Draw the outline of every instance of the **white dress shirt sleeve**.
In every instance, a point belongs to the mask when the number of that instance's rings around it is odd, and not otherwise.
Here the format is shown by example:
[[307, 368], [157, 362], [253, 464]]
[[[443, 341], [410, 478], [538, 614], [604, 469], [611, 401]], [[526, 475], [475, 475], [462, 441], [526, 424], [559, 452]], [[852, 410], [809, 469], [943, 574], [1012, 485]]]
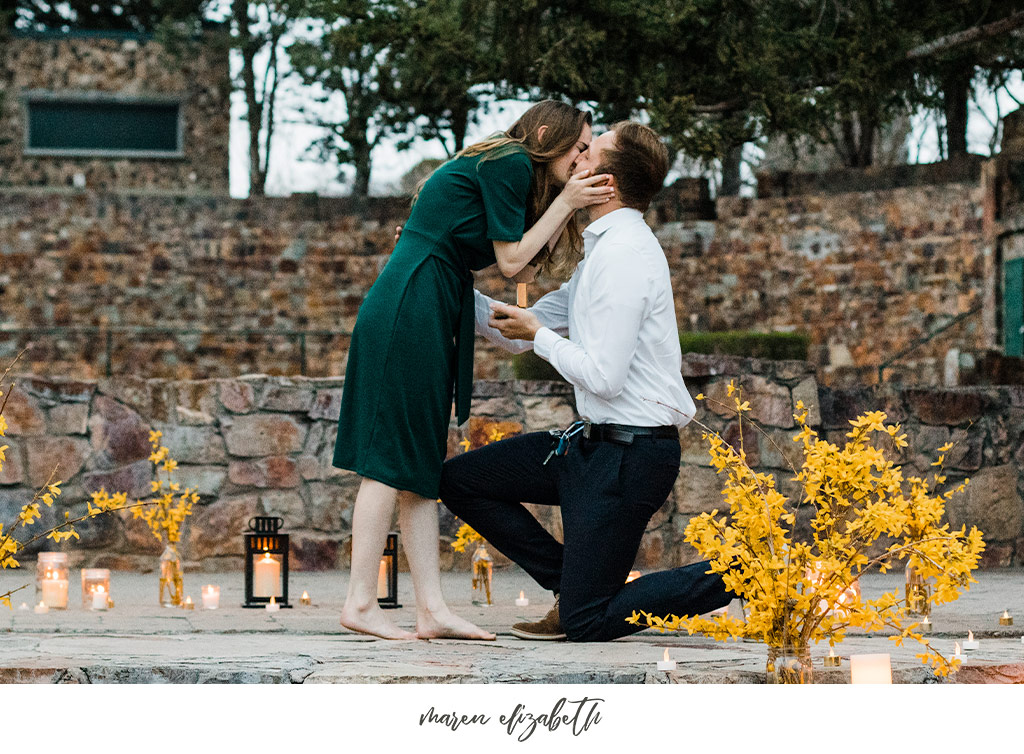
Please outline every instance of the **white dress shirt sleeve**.
[[602, 248], [588, 263], [588, 268], [576, 291], [574, 304], [587, 320], [575, 342], [560, 336], [550, 328], [543, 328], [535, 335], [534, 350], [575, 386], [604, 400], [611, 400], [622, 392], [633, 356], [636, 350], [641, 322], [647, 309], [651, 287], [647, 266], [640, 253], [627, 245], [613, 244]]
[[[568, 283], [547, 294], [539, 299], [529, 310], [536, 316], [543, 326], [553, 331], [568, 334], [568, 318], [569, 300]], [[514, 340], [506, 338], [496, 329], [489, 326], [488, 322], [492, 313], [489, 305], [496, 301], [474, 289], [475, 317], [475, 332], [491, 342], [513, 353], [522, 353], [534, 347], [533, 342], [525, 340]]]

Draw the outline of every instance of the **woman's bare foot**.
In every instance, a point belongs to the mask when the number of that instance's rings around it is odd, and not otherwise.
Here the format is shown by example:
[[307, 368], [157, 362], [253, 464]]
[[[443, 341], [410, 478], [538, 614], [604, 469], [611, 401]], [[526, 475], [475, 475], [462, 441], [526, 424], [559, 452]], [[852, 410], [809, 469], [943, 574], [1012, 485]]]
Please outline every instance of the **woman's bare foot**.
[[417, 636], [421, 639], [443, 638], [481, 640], [491, 641], [495, 640], [496, 636], [455, 615], [448, 610], [444, 613], [436, 614], [421, 611], [417, 616]]
[[353, 608], [346, 604], [342, 611], [340, 623], [343, 627], [353, 631], [391, 640], [412, 640], [418, 638], [417, 634], [401, 629], [388, 619], [380, 608], [375, 605], [363, 610]]

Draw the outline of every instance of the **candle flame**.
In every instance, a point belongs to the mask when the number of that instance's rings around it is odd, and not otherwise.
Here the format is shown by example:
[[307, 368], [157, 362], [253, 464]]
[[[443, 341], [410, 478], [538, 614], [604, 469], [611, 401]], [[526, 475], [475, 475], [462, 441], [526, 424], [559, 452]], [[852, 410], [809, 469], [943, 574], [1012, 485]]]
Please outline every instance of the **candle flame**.
[[523, 590], [521, 590], [519, 597], [519, 599], [525, 599], [525, 595]]
[[833, 648], [830, 648], [829, 657], [835, 657]]
[[969, 630], [969, 634], [968, 639], [969, 641], [973, 641], [974, 639], [973, 632]]
[[669, 653], [667, 648], [665, 648], [663, 657], [664, 661], [668, 661], [670, 660]]
[[302, 595], [302, 599], [309, 599], [308, 593], [305, 590]]
[[1003, 618], [1009, 618], [1010, 616], [1008, 612], [1008, 610], [1004, 610]]
[[923, 623], [926, 624], [930, 624], [930, 620], [929, 616], [926, 615], [924, 618]]
[[959, 642], [955, 642], [955, 650], [954, 655], [955, 657], [959, 657], [961, 653], [961, 647]]
[[54, 580], [57, 579], [57, 574], [51, 570], [47, 570], [45, 578]]
[[95, 592], [101, 594], [105, 592], [105, 589], [103, 585], [97, 585], [95, 588]]
[[270, 603], [268, 603], [272, 605], [276, 604], [276, 602], [274, 596], [271, 596], [270, 599]]
[[186, 597], [185, 602], [187, 604], [191, 604], [192, 602], [190, 595]]

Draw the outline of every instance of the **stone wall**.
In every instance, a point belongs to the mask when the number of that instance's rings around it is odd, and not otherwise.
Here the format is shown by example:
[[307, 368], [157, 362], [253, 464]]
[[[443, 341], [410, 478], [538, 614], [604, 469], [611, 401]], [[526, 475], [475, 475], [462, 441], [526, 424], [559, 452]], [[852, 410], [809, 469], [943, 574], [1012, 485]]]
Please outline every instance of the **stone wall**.
[[[191, 196], [159, 196], [97, 191], [0, 190], [0, 325], [29, 330], [19, 335], [0, 335], [0, 358], [12, 356], [32, 341], [24, 367], [34, 373], [93, 378], [110, 373], [172, 378], [232, 377], [251, 372], [339, 377], [344, 371], [347, 339], [361, 300], [391, 253], [394, 226], [408, 215], [408, 200], [396, 198], [365, 202], [307, 197], [245, 201]], [[963, 354], [964, 363], [996, 343], [993, 184], [988, 165], [978, 181], [918, 185], [866, 192], [756, 199], [722, 199], [711, 206], [702, 181], [683, 182], [667, 191], [647, 216], [666, 250], [673, 279], [681, 329], [799, 330], [812, 334], [811, 358], [824, 384], [861, 384], [877, 380], [877, 365], [962, 312], [983, 308], [905, 358], [884, 374], [887, 382], [943, 384], [943, 365], [952, 350]], [[476, 375], [481, 378], [509, 377], [506, 358], [479, 342]], [[489, 294], [512, 300], [514, 288], [492, 269], [478, 275], [478, 285]], [[143, 327], [214, 332], [152, 332], [76, 333], [70, 328]], [[531, 301], [554, 285], [531, 286]]]
[[[111, 190], [144, 189], [226, 194], [228, 190], [229, 107], [231, 88], [227, 50], [221, 45], [193, 42], [173, 51], [144, 36], [91, 33], [18, 35], [0, 41], [0, 174], [0, 186], [31, 186], [72, 187], [77, 173], [83, 175], [87, 187]], [[128, 97], [181, 96], [184, 101], [184, 157], [155, 159], [133, 158], [42, 156], [25, 155], [25, 111], [22, 98], [26, 92], [84, 95], [115, 95]]]
[[[351, 518], [358, 477], [330, 466], [342, 380], [254, 376], [240, 379], [171, 381], [124, 378], [80, 382], [39, 377], [20, 377], [3, 414], [9, 423], [7, 461], [0, 478], [0, 521], [9, 522], [59, 462], [65, 492], [54, 509], [45, 511], [44, 523], [64, 513], [81, 514], [87, 494], [102, 487], [145, 497], [152, 477], [147, 433], [155, 428], [179, 464], [176, 480], [197, 490], [202, 498], [187, 526], [182, 550], [192, 569], [240, 568], [243, 532], [249, 518], [262, 513], [282, 516], [291, 535], [293, 567], [308, 570], [348, 566]], [[740, 378], [766, 437], [748, 428], [743, 439], [747, 455], [758, 469], [774, 471], [784, 492], [794, 490], [786, 464], [797, 457], [792, 412], [797, 399], [812, 407], [810, 420], [830, 440], [841, 440], [847, 420], [860, 412], [882, 408], [906, 428], [911, 444], [901, 458], [907, 473], [926, 473], [938, 447], [950, 439], [956, 443], [947, 465], [951, 485], [970, 476], [968, 492], [948, 506], [951, 524], [976, 524], [987, 534], [986, 566], [1007, 566], [1024, 564], [1024, 478], [1024, 388], [935, 390], [884, 388], [845, 390], [819, 387], [810, 364], [689, 356], [683, 369], [690, 391], [721, 398], [730, 379]], [[636, 563], [640, 569], [656, 569], [687, 563], [696, 557], [681, 535], [692, 515], [721, 507], [720, 480], [709, 466], [700, 428], [693, 424], [682, 431], [682, 469], [673, 494], [651, 523]], [[477, 447], [497, 436], [564, 426], [575, 418], [571, 389], [563, 383], [480, 381], [476, 386], [468, 440]], [[153, 568], [161, 548], [143, 523], [126, 514], [89, 520], [71, 549], [75, 562], [127, 569]], [[456, 555], [449, 546], [458, 524], [442, 507], [440, 552], [443, 569], [465, 569], [469, 555]], [[701, 405], [698, 419], [732, 442], [739, 440], [736, 422]], [[538, 507], [537, 517], [560, 537], [559, 512]], [[451, 429], [448, 454], [460, 453], [461, 432]]]

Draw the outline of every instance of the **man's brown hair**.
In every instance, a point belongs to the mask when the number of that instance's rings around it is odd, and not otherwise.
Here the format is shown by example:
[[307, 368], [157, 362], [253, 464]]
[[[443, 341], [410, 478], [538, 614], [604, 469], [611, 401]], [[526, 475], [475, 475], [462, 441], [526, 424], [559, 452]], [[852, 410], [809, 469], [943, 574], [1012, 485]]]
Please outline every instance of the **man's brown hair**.
[[667, 149], [656, 132], [647, 126], [632, 121], [621, 121], [610, 127], [615, 134], [615, 147], [604, 150], [601, 163], [595, 172], [609, 174], [615, 177], [617, 195], [623, 205], [645, 212], [654, 197], [661, 189], [669, 169], [669, 155]]

